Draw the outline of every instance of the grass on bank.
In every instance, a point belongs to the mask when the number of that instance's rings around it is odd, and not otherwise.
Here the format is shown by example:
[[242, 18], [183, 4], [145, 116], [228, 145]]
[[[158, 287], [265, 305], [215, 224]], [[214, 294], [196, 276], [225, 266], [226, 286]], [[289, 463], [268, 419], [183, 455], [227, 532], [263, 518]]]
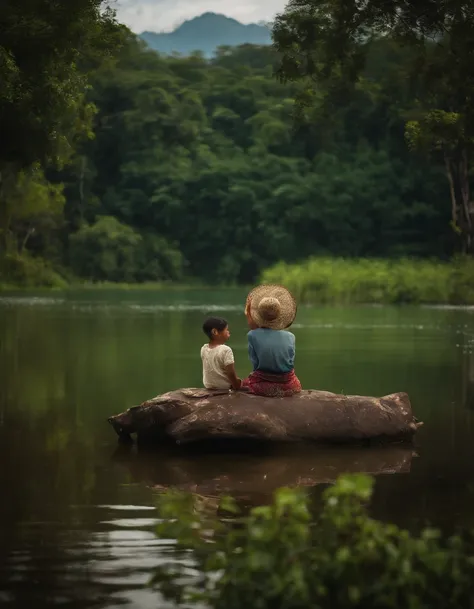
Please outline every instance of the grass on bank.
[[[279, 263], [263, 272], [260, 281], [267, 283], [280, 283], [289, 288], [301, 303], [342, 305], [357, 304], [433, 304], [474, 305], [474, 258], [460, 257], [448, 262], [433, 260], [408, 259], [390, 260], [326, 258], [311, 258], [299, 264]], [[0, 258], [0, 291], [41, 289], [72, 290], [79, 289], [130, 290], [211, 289], [217, 286], [207, 286], [201, 282], [188, 278], [181, 282], [155, 282], [137, 283], [93, 282], [75, 277], [66, 269], [56, 268], [41, 258], [15, 255], [5, 255]]]
[[69, 283], [68, 278], [52, 267], [48, 262], [41, 258], [32, 256], [25, 254], [21, 255], [16, 253], [8, 253], [0, 256], [0, 291], [23, 289], [64, 289], [68, 287]]
[[401, 259], [397, 260], [322, 258], [311, 258], [299, 264], [279, 263], [265, 271], [262, 276], [262, 281], [266, 283], [281, 283], [291, 290], [300, 302], [311, 304], [369, 304], [373, 303], [388, 304], [436, 304], [469, 305], [474, 304], [474, 258], [461, 257], [449, 262], [430, 260]]
[[98, 290], [118, 290], [129, 291], [138, 290], [142, 291], [173, 290], [196, 289], [206, 289], [207, 286], [198, 282], [187, 282], [155, 281], [136, 283], [130, 283], [106, 281], [96, 282], [74, 279], [68, 286], [69, 289]]
[[139, 283], [130, 283], [107, 281], [96, 282], [76, 277], [67, 268], [56, 268], [43, 259], [25, 254], [21, 255], [14, 253], [0, 256], [0, 291], [37, 290], [146, 290], [154, 291], [159, 290], [205, 289], [207, 287], [200, 282], [192, 279], [187, 279], [182, 282], [160, 281], [154, 281]]

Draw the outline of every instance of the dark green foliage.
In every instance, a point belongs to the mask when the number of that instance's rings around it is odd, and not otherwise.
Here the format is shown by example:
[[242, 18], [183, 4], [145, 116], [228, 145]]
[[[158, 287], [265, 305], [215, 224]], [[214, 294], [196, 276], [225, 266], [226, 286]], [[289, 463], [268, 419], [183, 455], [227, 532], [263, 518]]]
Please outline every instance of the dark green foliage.
[[[147, 49], [142, 41], [114, 22], [112, 16], [97, 13], [100, 3], [91, 1], [87, 17], [94, 26], [85, 39], [87, 53], [78, 60], [78, 52], [71, 50], [75, 73], [82, 86], [80, 97], [72, 90], [73, 107], [66, 109], [62, 86], [52, 105], [61, 127], [65, 166], [59, 169], [46, 159], [58, 158], [59, 148], [33, 143], [26, 156], [16, 154], [20, 166], [35, 157], [35, 163], [22, 169], [4, 168], [0, 176], [0, 224], [2, 242], [9, 252], [43, 257], [59, 268], [68, 266], [81, 277], [98, 281], [143, 281], [187, 279], [224, 283], [253, 282], [274, 262], [296, 263], [310, 256], [337, 256], [367, 258], [431, 257], [448, 258], [456, 251], [456, 236], [450, 228], [450, 191], [442, 158], [411, 154], [405, 138], [406, 119], [411, 119], [411, 141], [419, 150], [429, 138], [413, 116], [423, 83], [411, 76], [416, 54], [393, 39], [375, 40], [369, 49], [364, 69], [355, 80], [328, 72], [316, 89], [308, 90], [302, 83], [282, 84], [273, 75], [280, 56], [270, 46], [221, 47], [211, 60], [197, 52], [189, 57], [163, 57]], [[7, 105], [15, 94], [14, 64], [2, 50], [0, 62], [8, 78], [0, 96]], [[44, 144], [60, 125], [49, 121], [49, 101], [46, 108], [34, 104]], [[294, 124], [294, 102], [301, 94], [310, 98]], [[72, 115], [78, 122], [80, 138], [65, 125]], [[68, 86], [69, 71], [57, 74], [57, 82]], [[29, 195], [22, 198], [20, 184], [29, 184]], [[35, 193], [40, 193], [41, 209], [34, 207]], [[110, 58], [103, 58], [111, 40], [113, 51]], [[17, 9], [8, 4], [12, 20]]]
[[86, 225], [70, 237], [70, 250], [71, 267], [76, 275], [94, 281], [134, 282], [139, 281], [159, 281], [165, 279], [178, 280], [182, 278], [183, 264], [181, 253], [164, 239], [152, 234], [141, 235], [128, 226], [122, 224], [112, 217], [102, 216], [91, 226]]
[[65, 3], [54, 0], [3, 0], [0, 4], [0, 131], [2, 135], [2, 144], [0, 152], [0, 172], [7, 164], [19, 168], [25, 168], [36, 162], [60, 162], [69, 156], [76, 137], [88, 131], [93, 108], [87, 104], [84, 95], [87, 82], [86, 65], [114, 51], [117, 29], [112, 12], [104, 9], [104, 0], [69, 0]]
[[[407, 142], [411, 149], [425, 155], [438, 168], [443, 168], [450, 188], [446, 201], [451, 211], [451, 224], [465, 252], [474, 252], [474, 208], [470, 192], [474, 144], [474, 3], [470, 0], [425, 1], [411, 0], [370, 0], [358, 3], [351, 0], [290, 0], [284, 12], [277, 17], [273, 29], [275, 45], [281, 55], [278, 73], [283, 81], [304, 81], [306, 85], [299, 96], [300, 113], [306, 105], [314, 105], [327, 110], [343, 95], [349, 100], [367, 75], [365, 69], [373, 63], [374, 49], [383, 48], [389, 40], [405, 50], [404, 70], [406, 83], [392, 90], [398, 98], [398, 108], [405, 120]], [[407, 97], [398, 96], [405, 90]], [[398, 77], [393, 83], [401, 84]]]
[[371, 259], [324, 258], [310, 258], [299, 264], [279, 263], [267, 269], [262, 276], [262, 281], [269, 283], [282, 283], [290, 289], [300, 302], [334, 304], [339, 305], [377, 303], [394, 304], [444, 304], [457, 305], [474, 304], [474, 260], [470, 257], [459, 257], [449, 263], [434, 260], [412, 259], [383, 260]]
[[[71, 0], [66, 3], [53, 0], [4, 0], [0, 5], [0, 127], [1, 138], [0, 161], [0, 254], [6, 256], [4, 265], [6, 278], [18, 282], [20, 276], [27, 278], [35, 274], [26, 271], [33, 267], [27, 253], [41, 254], [57, 262], [63, 255], [55, 242], [55, 251], [51, 251], [55, 231], [61, 224], [63, 201], [60, 179], [50, 184], [45, 177], [46, 169], [63, 167], [72, 157], [80, 140], [92, 136], [91, 129], [95, 108], [87, 98], [88, 78], [90, 71], [112, 54], [120, 45], [123, 28], [116, 24], [113, 12], [106, 7], [104, 0]], [[24, 256], [24, 261], [14, 273], [10, 260], [19, 260], [18, 256]], [[24, 267], [25, 272], [16, 272]]]
[[[197, 55], [187, 58], [163, 58], [145, 50], [132, 39], [121, 52], [117, 64], [98, 70], [92, 82], [91, 99], [98, 108], [94, 140], [83, 147], [84, 164], [78, 163], [66, 182], [66, 214], [75, 223], [82, 217], [93, 223], [96, 214], [110, 215], [139, 232], [150, 230], [177, 244], [187, 264], [187, 274], [207, 281], [228, 283], [254, 281], [262, 270], [277, 260], [295, 261], [316, 253], [355, 256], [443, 255], [450, 253], [449, 213], [444, 204], [443, 178], [420, 161], [414, 164], [406, 149], [397, 98], [391, 94], [396, 81], [403, 97], [403, 54], [389, 42], [382, 70], [374, 56], [372, 71], [379, 73], [379, 84], [361, 83], [357, 95], [333, 108], [330, 138], [327, 133], [328, 117], [315, 112], [308, 116], [304, 129], [293, 129], [294, 88], [280, 85], [271, 74], [276, 57], [266, 48], [249, 47], [222, 49], [212, 62]], [[78, 197], [81, 183], [83, 198]]]
[[[164, 521], [158, 528], [159, 537], [179, 540], [173, 558], [181, 558], [158, 568], [154, 581], [166, 596], [180, 602], [202, 603], [217, 609], [240, 609], [247, 606], [257, 609], [384, 609], [404, 607], [415, 609], [471, 609], [474, 605], [471, 589], [474, 572], [474, 540], [472, 535], [443, 539], [438, 531], [426, 528], [419, 536], [370, 518], [366, 505], [372, 494], [372, 479], [364, 475], [342, 476], [333, 487], [325, 491], [323, 511], [314, 515], [308, 498], [302, 490], [279, 489], [271, 505], [254, 508], [248, 517], [238, 517], [238, 511], [232, 500], [228, 499], [221, 503], [222, 514], [227, 513], [227, 522], [217, 520], [189, 495], [171, 494], [162, 499], [161, 510]], [[181, 553], [192, 549], [185, 561]]]
[[[52, 288], [65, 288], [68, 282], [46, 262], [40, 258], [27, 255], [20, 255], [13, 253], [8, 253], [0, 258], [0, 288], [13, 286], [11, 287], [39, 288], [43, 287]], [[3, 283], [4, 278], [7, 281]]]

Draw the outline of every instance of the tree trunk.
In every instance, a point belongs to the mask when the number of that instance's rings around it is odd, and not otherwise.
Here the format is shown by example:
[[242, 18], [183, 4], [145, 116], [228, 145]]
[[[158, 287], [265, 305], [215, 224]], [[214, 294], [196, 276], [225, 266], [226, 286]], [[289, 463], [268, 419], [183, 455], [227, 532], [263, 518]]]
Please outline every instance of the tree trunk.
[[12, 233], [11, 228], [14, 210], [12, 205], [9, 202], [9, 198], [16, 185], [17, 177], [17, 171], [13, 165], [7, 165], [0, 168], [0, 245], [3, 249], [5, 253], [9, 252], [13, 242], [17, 251], [18, 250], [17, 243]]
[[461, 236], [463, 254], [472, 253], [473, 243], [473, 224], [471, 214], [470, 189], [469, 176], [469, 165], [467, 151], [463, 150], [454, 160], [446, 151], [444, 154], [445, 168], [450, 190], [452, 223], [454, 231]]
[[84, 155], [81, 159], [81, 167], [79, 179], [79, 187], [80, 209], [80, 220], [82, 225], [84, 218], [84, 185], [86, 165], [86, 158]]
[[252, 395], [245, 392], [212, 391], [201, 389], [180, 389], [162, 395], [108, 419], [116, 432], [122, 439], [130, 439], [132, 433], [136, 433], [139, 440], [158, 441], [168, 438], [180, 444], [213, 439], [253, 440], [287, 442], [307, 441], [332, 443], [372, 440], [398, 441], [411, 439], [420, 425], [413, 415], [408, 394], [398, 393], [380, 398], [339, 395], [323, 391], [307, 390], [288, 398], [270, 398]]
[[453, 174], [450, 161], [447, 153], [444, 153], [445, 167], [450, 189], [451, 203], [451, 211], [453, 227], [456, 230], [458, 227], [458, 207], [457, 203], [454, 183]]
[[472, 249], [472, 224], [470, 212], [470, 197], [469, 174], [469, 166], [467, 152], [468, 151], [464, 150], [462, 156], [460, 171], [460, 187], [463, 216], [465, 227], [465, 247], [466, 253], [471, 253]]
[[26, 248], [27, 243], [29, 239], [34, 233], [36, 229], [33, 227], [28, 229], [20, 247], [20, 254], [21, 256], [24, 252]]

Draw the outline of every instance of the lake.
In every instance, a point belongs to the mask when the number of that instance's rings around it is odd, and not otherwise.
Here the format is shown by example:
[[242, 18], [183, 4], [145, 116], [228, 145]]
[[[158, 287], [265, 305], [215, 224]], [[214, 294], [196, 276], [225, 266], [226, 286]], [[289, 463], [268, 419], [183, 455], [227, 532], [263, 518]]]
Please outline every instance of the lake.
[[425, 422], [413, 447], [367, 448], [291, 448], [251, 455], [189, 455], [167, 450], [144, 454], [119, 446], [107, 417], [170, 389], [186, 386], [201, 386], [200, 348], [206, 339], [200, 327], [207, 312], [228, 318], [238, 373], [243, 376], [249, 371], [246, 352], [246, 323], [243, 314], [244, 290], [94, 291], [78, 292], [0, 295], [0, 605], [7, 607], [114, 607], [153, 608], [167, 606], [146, 585], [152, 570], [172, 547], [172, 541], [158, 541], [153, 534], [156, 494], [171, 485], [210, 495], [225, 489], [247, 507], [268, 501], [274, 489], [281, 485], [305, 484], [316, 496], [341, 471], [364, 471], [378, 473], [372, 509], [374, 515], [416, 530], [428, 521], [448, 531], [474, 523], [474, 309], [395, 307], [301, 307], [293, 328], [297, 344], [296, 369], [304, 387], [379, 396], [397, 391], [408, 391], [416, 416]]

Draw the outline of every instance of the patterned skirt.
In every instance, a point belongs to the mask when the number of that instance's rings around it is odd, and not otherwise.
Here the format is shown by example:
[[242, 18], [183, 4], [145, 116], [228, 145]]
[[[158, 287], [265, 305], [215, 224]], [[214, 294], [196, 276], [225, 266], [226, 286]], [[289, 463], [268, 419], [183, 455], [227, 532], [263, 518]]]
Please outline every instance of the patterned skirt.
[[251, 373], [247, 378], [242, 381], [242, 388], [245, 388], [250, 393], [263, 396], [272, 397], [289, 397], [297, 393], [301, 392], [302, 388], [300, 382], [293, 369], [290, 373], [273, 374], [260, 371], [257, 370]]

